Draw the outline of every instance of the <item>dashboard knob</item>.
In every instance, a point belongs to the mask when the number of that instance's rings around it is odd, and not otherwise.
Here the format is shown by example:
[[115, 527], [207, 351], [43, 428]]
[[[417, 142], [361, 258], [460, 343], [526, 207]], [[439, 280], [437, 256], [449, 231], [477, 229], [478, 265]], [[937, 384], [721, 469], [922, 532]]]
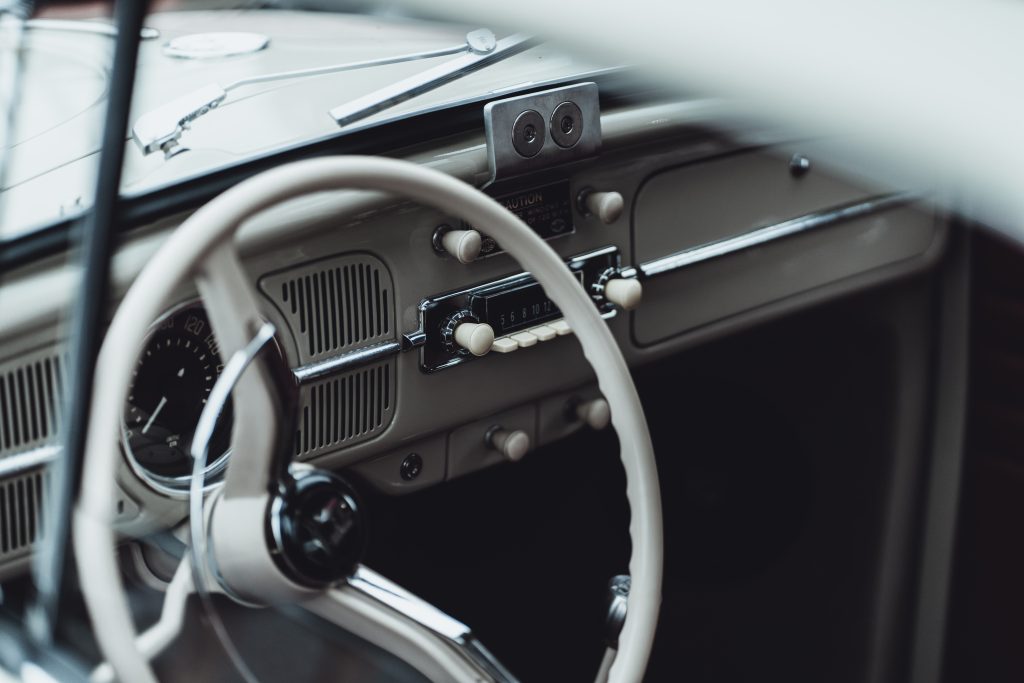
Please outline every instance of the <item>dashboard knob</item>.
[[609, 301], [625, 310], [631, 310], [640, 304], [642, 296], [642, 285], [637, 279], [631, 278], [614, 278], [607, 281], [604, 286], [603, 295]]
[[599, 398], [589, 401], [583, 402], [576, 406], [575, 413], [579, 420], [585, 423], [591, 428], [595, 430], [601, 430], [607, 427], [610, 422], [610, 408], [608, 402], [603, 398]]
[[445, 232], [441, 237], [441, 247], [449, 254], [463, 264], [469, 264], [479, 257], [482, 246], [482, 238], [480, 233], [475, 229], [461, 230], [453, 229]]
[[457, 345], [467, 350], [475, 356], [483, 356], [490, 350], [494, 341], [494, 333], [492, 327], [485, 323], [461, 322], [454, 328], [454, 340]]
[[531, 448], [531, 441], [529, 436], [524, 430], [507, 430], [496, 426], [488, 433], [487, 440], [491, 447], [509, 460], [515, 462], [521, 460]]
[[588, 213], [594, 215], [604, 224], [611, 224], [620, 218], [624, 208], [624, 200], [621, 194], [615, 191], [603, 191], [601, 192], [589, 192], [584, 199], [584, 205]]

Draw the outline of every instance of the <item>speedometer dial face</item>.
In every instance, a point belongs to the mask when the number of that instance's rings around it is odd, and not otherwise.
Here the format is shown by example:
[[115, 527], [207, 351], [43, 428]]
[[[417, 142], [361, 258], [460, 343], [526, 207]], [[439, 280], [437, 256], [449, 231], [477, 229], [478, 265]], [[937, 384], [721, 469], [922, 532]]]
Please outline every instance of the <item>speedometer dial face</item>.
[[[154, 328], [138, 360], [123, 417], [124, 443], [127, 454], [141, 474], [161, 486], [179, 489], [187, 488], [193, 466], [190, 450], [197, 425], [211, 391], [222, 369], [217, 343], [204, 310], [199, 303], [177, 309]], [[219, 421], [209, 448], [208, 461], [214, 469], [226, 453], [230, 442], [231, 414], [230, 403]]]

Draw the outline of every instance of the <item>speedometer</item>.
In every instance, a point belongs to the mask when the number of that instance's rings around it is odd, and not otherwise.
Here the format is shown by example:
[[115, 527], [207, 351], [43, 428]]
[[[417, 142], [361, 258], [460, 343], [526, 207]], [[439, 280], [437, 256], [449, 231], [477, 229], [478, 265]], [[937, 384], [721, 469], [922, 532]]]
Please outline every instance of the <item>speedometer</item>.
[[[222, 369], [217, 343], [205, 311], [198, 302], [176, 308], [154, 327], [138, 360], [123, 415], [123, 444], [128, 458], [136, 472], [160, 489], [179, 491], [187, 489], [193, 466], [190, 451], [197, 424], [212, 389]], [[209, 476], [222, 469], [230, 442], [231, 409], [229, 404], [219, 421], [209, 448]]]

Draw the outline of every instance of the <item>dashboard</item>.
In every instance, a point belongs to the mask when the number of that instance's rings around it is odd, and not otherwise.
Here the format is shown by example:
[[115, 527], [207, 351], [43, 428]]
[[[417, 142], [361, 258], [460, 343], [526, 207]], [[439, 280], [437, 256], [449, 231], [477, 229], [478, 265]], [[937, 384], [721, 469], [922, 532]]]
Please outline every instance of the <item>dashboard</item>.
[[[607, 408], [568, 325], [540, 287], [478, 226], [376, 193], [339, 191], [314, 195], [269, 210], [242, 228], [239, 238], [245, 269], [261, 296], [262, 313], [275, 326], [278, 350], [293, 370], [298, 388], [293, 458], [344, 472], [387, 494], [401, 495], [531, 455], [529, 451], [580, 430], [606, 427]], [[914, 204], [911, 197], [845, 179], [811, 143], [769, 138], [754, 143], [723, 137], [711, 128], [700, 102], [634, 103], [598, 111], [596, 94], [578, 100], [587, 143], [578, 147], [564, 128], [560, 97], [512, 98], [514, 111], [540, 109], [561, 134], [540, 158], [503, 175], [495, 172], [496, 131], [489, 126], [394, 152], [478, 185], [522, 218], [563, 258], [604, 316], [629, 363], [636, 367], [766, 320], [928, 268], [941, 256], [949, 229], [947, 217]], [[71, 268], [59, 256], [14, 271], [0, 290], [0, 507], [6, 511], [0, 543], [0, 578], [22, 572], [45, 525], [46, 466], [57, 454], [67, 341], [61, 324], [73, 299]], [[191, 463], [188, 451], [198, 418], [223, 366], [216, 341], [195, 290], [182, 290], [152, 325], [123, 413], [120, 526], [134, 535], [182, 520]], [[130, 235], [116, 255], [114, 292], [118, 298], [156, 249], [187, 213], [168, 216]], [[215, 482], [228, 457], [230, 414], [225, 414], [212, 441], [207, 476]], [[511, 115], [507, 124], [522, 132], [529, 123]], [[487, 121], [504, 126], [501, 107]]]

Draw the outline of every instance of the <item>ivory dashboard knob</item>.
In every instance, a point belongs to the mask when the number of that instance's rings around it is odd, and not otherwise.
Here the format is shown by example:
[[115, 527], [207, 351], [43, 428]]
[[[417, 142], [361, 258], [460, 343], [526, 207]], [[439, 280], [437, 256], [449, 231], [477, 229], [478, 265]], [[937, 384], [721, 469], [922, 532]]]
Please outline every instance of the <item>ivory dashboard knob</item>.
[[508, 430], [499, 427], [491, 430], [488, 435], [487, 439], [491, 447], [513, 462], [521, 460], [531, 448], [531, 441], [529, 436], [524, 430]]
[[642, 285], [637, 279], [631, 278], [614, 278], [609, 280], [605, 283], [603, 293], [605, 298], [612, 303], [617, 305], [625, 310], [631, 310], [640, 304], [642, 296]]
[[584, 199], [584, 205], [588, 213], [595, 216], [605, 224], [610, 224], [618, 220], [624, 210], [624, 199], [619, 192], [611, 191], [589, 192]]
[[594, 430], [601, 430], [607, 427], [610, 422], [610, 406], [604, 398], [598, 398], [590, 401], [583, 402], [576, 406], [575, 411], [577, 417]]
[[441, 247], [449, 254], [463, 264], [469, 264], [479, 257], [482, 246], [482, 236], [477, 230], [471, 229], [463, 230], [453, 229], [445, 232], [441, 237]]
[[457, 345], [467, 350], [475, 356], [483, 356], [490, 350], [494, 341], [494, 333], [492, 327], [485, 323], [467, 322], [458, 323], [454, 330], [454, 340]]

